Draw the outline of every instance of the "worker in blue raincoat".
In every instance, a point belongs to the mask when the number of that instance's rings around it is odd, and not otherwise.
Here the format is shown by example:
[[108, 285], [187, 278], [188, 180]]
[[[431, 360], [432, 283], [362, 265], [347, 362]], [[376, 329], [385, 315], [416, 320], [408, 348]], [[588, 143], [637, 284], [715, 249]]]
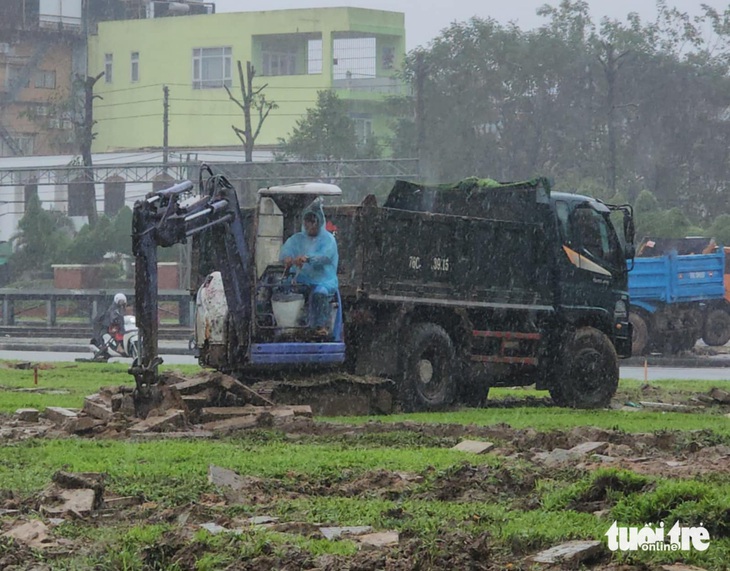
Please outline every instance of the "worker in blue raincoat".
[[282, 247], [279, 258], [288, 271], [293, 265], [299, 269], [295, 279], [297, 284], [304, 286], [309, 298], [309, 315], [308, 324], [320, 337], [329, 335], [328, 326], [331, 314], [330, 301], [338, 289], [337, 269], [338, 265], [338, 248], [335, 238], [326, 228], [326, 222], [320, 199], [317, 199], [303, 211], [302, 230], [289, 238]]

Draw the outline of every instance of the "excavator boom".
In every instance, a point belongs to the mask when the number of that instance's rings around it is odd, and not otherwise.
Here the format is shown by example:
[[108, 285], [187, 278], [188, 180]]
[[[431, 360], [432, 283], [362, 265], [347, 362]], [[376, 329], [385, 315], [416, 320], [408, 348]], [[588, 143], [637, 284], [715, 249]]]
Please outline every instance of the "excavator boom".
[[[130, 371], [136, 380], [135, 405], [138, 415], [144, 416], [157, 400], [154, 389], [157, 382], [157, 370], [162, 361], [158, 354], [158, 301], [157, 248], [183, 243], [189, 238], [210, 228], [213, 241], [212, 253], [216, 267], [220, 268], [230, 311], [231, 327], [238, 345], [232, 348], [233, 354], [244, 351], [248, 341], [247, 330], [251, 312], [252, 287], [248, 275], [250, 264], [240, 209], [233, 185], [223, 175], [213, 175], [208, 166], [201, 167], [200, 196], [197, 200], [180, 200], [192, 192], [194, 185], [191, 181], [185, 181], [163, 190], [153, 192], [135, 203], [133, 214], [133, 253], [135, 257], [135, 309], [140, 336], [140, 352]], [[202, 178], [206, 172], [210, 175], [207, 179]]]

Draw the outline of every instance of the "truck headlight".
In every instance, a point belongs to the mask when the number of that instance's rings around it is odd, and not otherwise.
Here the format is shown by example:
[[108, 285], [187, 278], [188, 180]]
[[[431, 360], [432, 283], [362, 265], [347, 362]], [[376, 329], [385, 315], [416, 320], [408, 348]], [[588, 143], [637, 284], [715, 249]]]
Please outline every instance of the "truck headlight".
[[623, 300], [618, 300], [615, 305], [614, 312], [614, 318], [617, 320], [626, 320], [628, 317], [628, 310], [626, 302]]

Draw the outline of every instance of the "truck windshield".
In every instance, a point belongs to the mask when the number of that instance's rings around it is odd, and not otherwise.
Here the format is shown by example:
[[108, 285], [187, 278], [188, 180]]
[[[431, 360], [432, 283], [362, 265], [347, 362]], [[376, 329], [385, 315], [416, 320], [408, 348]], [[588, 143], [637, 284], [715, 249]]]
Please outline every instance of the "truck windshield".
[[587, 205], [575, 208], [571, 214], [568, 204], [562, 201], [556, 205], [562, 235], [566, 244], [604, 266], [616, 269], [621, 267], [622, 261], [621, 246], [613, 225], [609, 219], [609, 212], [603, 213]]

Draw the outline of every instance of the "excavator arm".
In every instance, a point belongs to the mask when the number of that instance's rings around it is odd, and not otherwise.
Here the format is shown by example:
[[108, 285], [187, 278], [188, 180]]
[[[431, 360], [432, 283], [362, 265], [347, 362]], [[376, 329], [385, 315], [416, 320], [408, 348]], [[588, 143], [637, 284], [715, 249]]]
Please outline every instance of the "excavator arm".
[[[150, 193], [134, 204], [132, 233], [135, 262], [135, 311], [140, 337], [140, 352], [129, 371], [134, 376], [136, 383], [134, 398], [137, 415], [142, 417], [155, 406], [160, 396], [157, 390], [158, 368], [162, 361], [158, 354], [158, 294], [157, 247], [169, 247], [210, 229], [213, 263], [221, 272], [229, 310], [230, 325], [234, 340], [233, 354], [245, 352], [249, 338], [248, 333], [251, 314], [252, 288], [250, 277], [250, 256], [246, 241], [242, 217], [234, 187], [223, 175], [214, 175], [207, 165], [202, 165], [200, 179], [200, 198], [191, 202], [181, 199], [193, 190], [194, 184], [188, 180], [166, 189]], [[210, 177], [204, 179], [206, 171]]]

